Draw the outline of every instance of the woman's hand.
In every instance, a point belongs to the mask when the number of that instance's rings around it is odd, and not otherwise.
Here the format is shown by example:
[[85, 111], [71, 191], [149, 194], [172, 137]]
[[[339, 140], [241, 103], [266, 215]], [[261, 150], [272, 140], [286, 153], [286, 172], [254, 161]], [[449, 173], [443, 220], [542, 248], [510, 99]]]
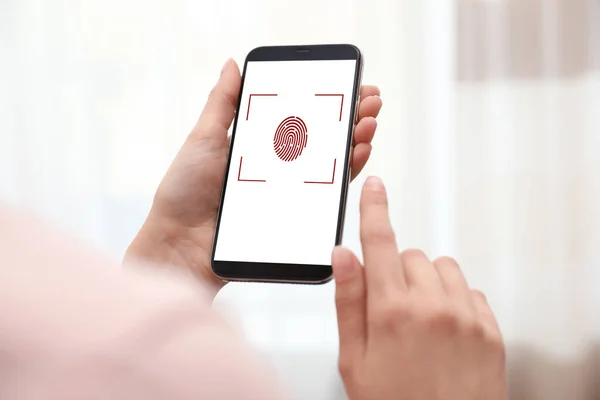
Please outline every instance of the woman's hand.
[[[126, 258], [141, 260], [184, 267], [193, 272], [201, 282], [212, 288], [215, 294], [225, 284], [212, 273], [210, 259], [219, 203], [229, 150], [229, 143], [227, 133], [235, 114], [241, 82], [240, 71], [232, 59], [225, 64], [218, 81], [211, 93], [199, 120], [175, 158], [157, 190], [151, 210], [143, 226], [127, 251]], [[376, 128], [376, 118], [382, 105], [379, 89], [373, 86], [362, 86], [360, 93], [359, 120], [355, 128], [351, 170], [353, 178], [361, 171], [370, 156], [371, 144]]]
[[369, 178], [364, 185], [361, 200], [361, 239], [364, 257], [364, 268], [352, 252], [343, 248], [335, 248], [332, 261], [336, 286], [336, 297], [340, 342], [339, 368], [350, 400], [404, 399], [409, 400], [506, 400], [505, 359], [503, 340], [494, 316], [482, 293], [470, 289], [457, 263], [452, 259], [444, 257], [431, 262], [421, 250], [409, 250], [399, 253], [388, 214], [387, 196], [383, 185], [378, 178]]

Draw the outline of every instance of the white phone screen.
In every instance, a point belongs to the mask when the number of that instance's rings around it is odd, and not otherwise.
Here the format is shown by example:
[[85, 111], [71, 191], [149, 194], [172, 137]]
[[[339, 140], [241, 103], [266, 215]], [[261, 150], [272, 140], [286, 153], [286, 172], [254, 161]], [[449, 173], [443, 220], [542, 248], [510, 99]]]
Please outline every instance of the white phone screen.
[[331, 252], [335, 244], [348, 142], [357, 60], [311, 60], [307, 61], [260, 61], [248, 62], [226, 186], [215, 252], [215, 260], [221, 261], [324, 265], [331, 265]]

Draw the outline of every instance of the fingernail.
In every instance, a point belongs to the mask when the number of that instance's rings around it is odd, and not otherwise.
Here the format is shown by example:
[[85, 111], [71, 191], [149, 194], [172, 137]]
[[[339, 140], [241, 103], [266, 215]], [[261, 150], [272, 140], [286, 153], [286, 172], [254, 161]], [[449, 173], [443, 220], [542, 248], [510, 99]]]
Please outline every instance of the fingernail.
[[225, 63], [223, 67], [222, 66], [221, 75], [222, 75], [232, 61], [233, 61], [232, 58], [229, 58]]
[[338, 283], [346, 281], [350, 279], [354, 275], [356, 267], [355, 263], [351, 258], [347, 251], [342, 248], [338, 246], [333, 251], [332, 260], [333, 274], [334, 278]]
[[369, 177], [368, 177], [365, 183], [365, 187], [370, 190], [377, 191], [385, 191], [383, 183], [381, 179], [375, 176], [371, 176]]

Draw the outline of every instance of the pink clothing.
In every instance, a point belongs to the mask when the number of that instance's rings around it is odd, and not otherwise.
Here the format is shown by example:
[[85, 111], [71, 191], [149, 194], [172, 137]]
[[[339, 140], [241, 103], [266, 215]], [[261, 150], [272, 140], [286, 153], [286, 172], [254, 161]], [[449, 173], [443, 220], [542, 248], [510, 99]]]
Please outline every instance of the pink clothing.
[[149, 400], [248, 399], [267, 400], [284, 398], [269, 370], [233, 330], [211, 308], [210, 300], [192, 277], [171, 270], [141, 266], [124, 268], [78, 246], [37, 223], [0, 210], [0, 400], [68, 400], [72, 399]]

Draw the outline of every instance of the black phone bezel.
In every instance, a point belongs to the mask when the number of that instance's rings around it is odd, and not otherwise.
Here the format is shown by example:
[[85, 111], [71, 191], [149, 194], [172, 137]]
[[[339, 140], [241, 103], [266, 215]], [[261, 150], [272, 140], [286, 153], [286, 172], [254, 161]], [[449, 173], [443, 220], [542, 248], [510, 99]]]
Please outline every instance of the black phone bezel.
[[[355, 46], [348, 44], [331, 44], [327, 45], [281, 46], [268, 46], [255, 48], [247, 56], [244, 63], [236, 114], [232, 131], [230, 149], [233, 149], [240, 110], [247, 66], [248, 62], [262, 61], [357, 60], [356, 65], [351, 105], [345, 161], [336, 234], [335, 245], [340, 245], [342, 239], [346, 204], [350, 175], [350, 152], [352, 147], [356, 108], [358, 103], [363, 63], [361, 51]], [[231, 281], [283, 282], [288, 283], [321, 284], [332, 280], [332, 265], [315, 265], [229, 261], [215, 260], [216, 244], [218, 240], [224, 198], [232, 159], [230, 151], [223, 183], [216, 227], [211, 254], [211, 267], [215, 275], [221, 279]]]

